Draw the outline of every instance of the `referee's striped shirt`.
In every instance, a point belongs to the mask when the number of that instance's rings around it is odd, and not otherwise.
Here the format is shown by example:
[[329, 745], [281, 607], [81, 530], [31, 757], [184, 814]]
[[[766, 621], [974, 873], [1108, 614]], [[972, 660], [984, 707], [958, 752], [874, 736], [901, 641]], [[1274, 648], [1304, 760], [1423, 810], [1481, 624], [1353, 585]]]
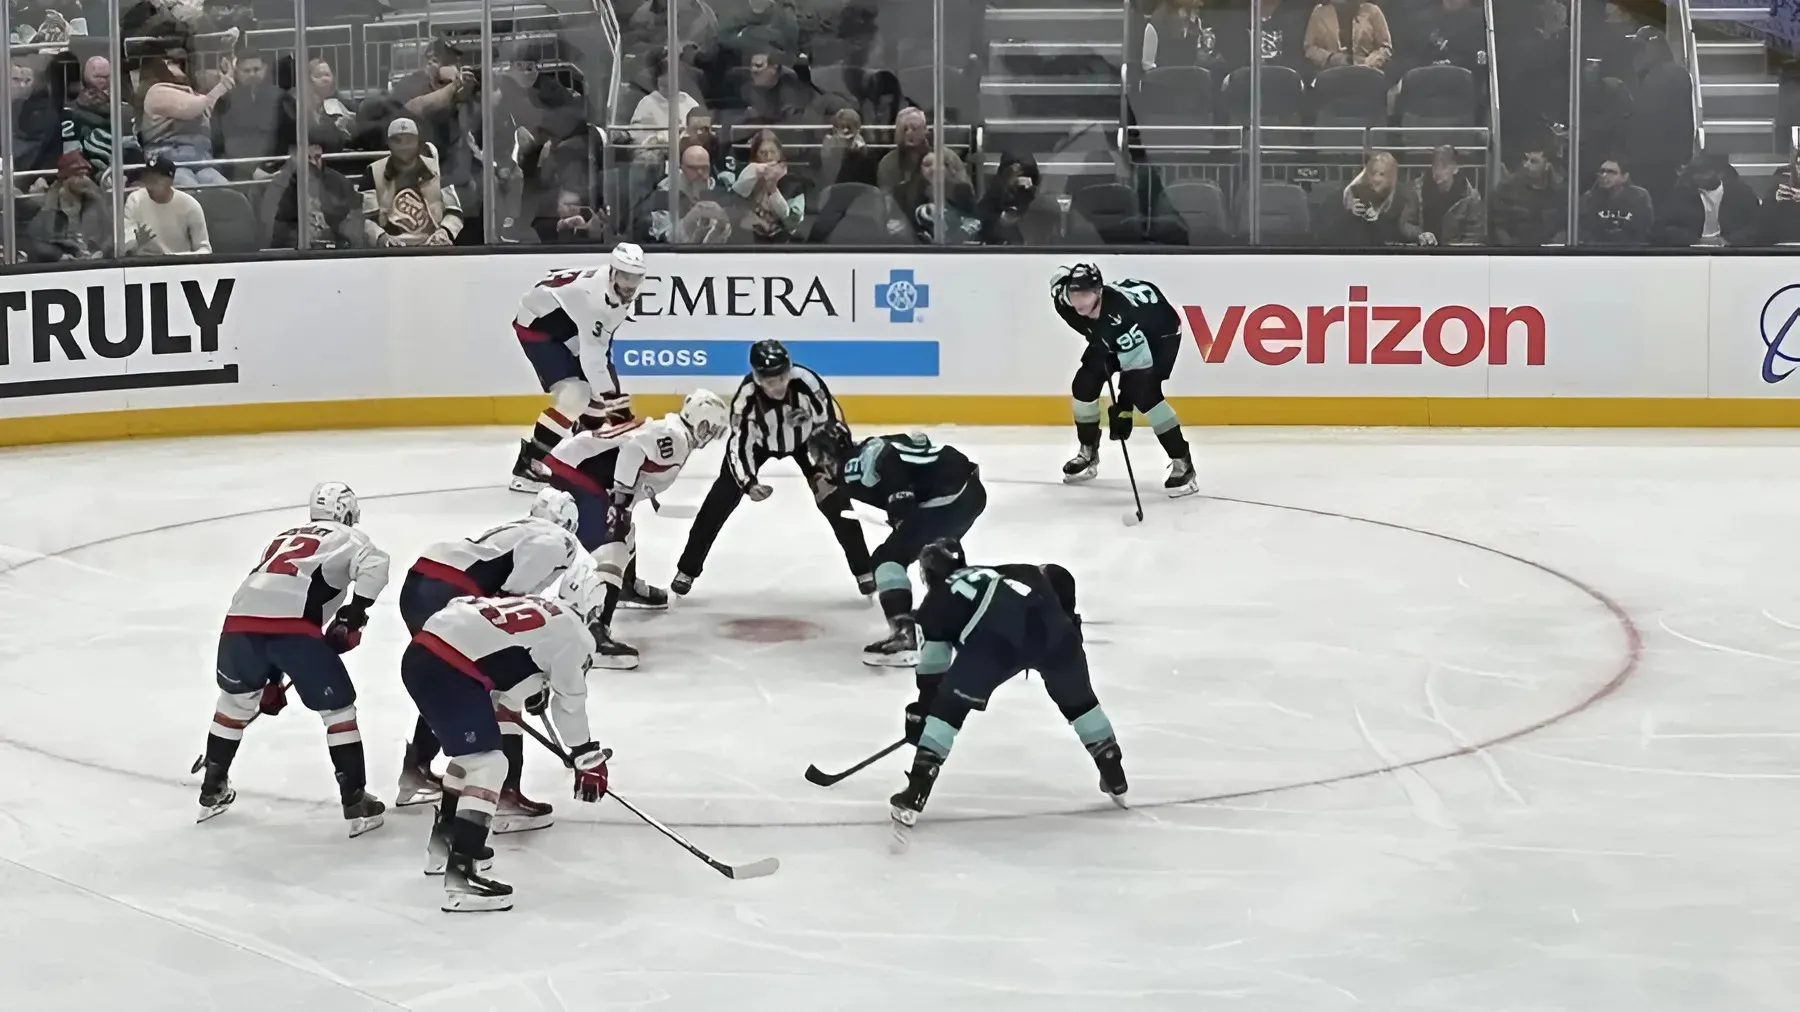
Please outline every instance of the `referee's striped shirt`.
[[810, 368], [796, 364], [790, 368], [786, 398], [778, 401], [767, 396], [757, 385], [753, 373], [745, 375], [732, 401], [733, 426], [726, 452], [728, 467], [740, 487], [747, 489], [755, 483], [757, 471], [755, 452], [760, 449], [765, 457], [788, 456], [801, 452], [808, 437], [825, 423], [842, 420], [842, 413], [822, 378]]

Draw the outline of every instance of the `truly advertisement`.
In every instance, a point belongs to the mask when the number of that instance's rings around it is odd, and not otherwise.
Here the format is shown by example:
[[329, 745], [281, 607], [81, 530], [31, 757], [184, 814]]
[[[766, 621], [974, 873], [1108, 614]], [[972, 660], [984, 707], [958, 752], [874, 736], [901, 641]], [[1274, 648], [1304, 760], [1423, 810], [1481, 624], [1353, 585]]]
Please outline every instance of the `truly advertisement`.
[[177, 269], [148, 272], [116, 269], [9, 277], [0, 284], [0, 398], [20, 398], [98, 392], [237, 383], [237, 365], [229, 361], [231, 348], [221, 335], [232, 308], [235, 278], [202, 268], [190, 274]]
[[[649, 274], [639, 294], [633, 318], [614, 341], [614, 363], [621, 376], [740, 376], [747, 370], [749, 347], [769, 336], [784, 340], [796, 360], [829, 377], [938, 377], [940, 345], [927, 325], [932, 285], [915, 270], [870, 265], [857, 267], [808, 256], [741, 257], [722, 271], [701, 266], [708, 261], [693, 257], [694, 269]], [[652, 257], [653, 272], [662, 266]]]

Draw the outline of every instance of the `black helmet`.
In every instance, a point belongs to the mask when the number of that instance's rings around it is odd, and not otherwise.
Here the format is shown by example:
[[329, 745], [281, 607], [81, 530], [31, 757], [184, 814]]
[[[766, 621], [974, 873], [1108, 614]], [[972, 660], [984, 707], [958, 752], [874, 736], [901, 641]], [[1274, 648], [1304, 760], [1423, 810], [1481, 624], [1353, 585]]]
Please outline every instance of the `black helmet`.
[[1090, 263], [1079, 263], [1067, 268], [1061, 280], [1063, 288], [1069, 291], [1097, 290], [1105, 286], [1099, 267]]
[[806, 440], [806, 452], [813, 463], [833, 482], [841, 478], [844, 463], [852, 453], [853, 443], [851, 433], [847, 425], [833, 421], [820, 427]]
[[792, 365], [791, 356], [783, 344], [776, 339], [766, 339], [757, 342], [750, 348], [749, 359], [751, 372], [756, 378], [761, 379], [786, 373]]
[[922, 550], [919, 557], [920, 571], [926, 585], [932, 586], [942, 582], [959, 569], [965, 568], [966, 562], [963, 549], [958, 540], [951, 537], [943, 537], [928, 543]]

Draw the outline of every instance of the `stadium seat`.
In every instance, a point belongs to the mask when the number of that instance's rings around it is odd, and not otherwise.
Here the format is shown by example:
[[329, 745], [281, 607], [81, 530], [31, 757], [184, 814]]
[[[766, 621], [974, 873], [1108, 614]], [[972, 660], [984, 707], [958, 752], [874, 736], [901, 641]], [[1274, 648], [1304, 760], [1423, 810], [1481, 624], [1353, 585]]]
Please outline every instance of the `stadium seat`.
[[206, 220], [213, 253], [226, 254], [256, 252], [262, 248], [261, 227], [246, 197], [235, 189], [214, 187], [190, 190], [202, 208]]
[[[1264, 125], [1297, 126], [1301, 123], [1304, 87], [1300, 74], [1292, 68], [1283, 66], [1265, 66], [1263, 70], [1262, 107], [1261, 121]], [[1225, 122], [1232, 125], [1246, 125], [1250, 120], [1251, 88], [1251, 68], [1245, 67], [1234, 71], [1226, 78], [1221, 93], [1221, 108]]]
[[[1260, 243], [1264, 245], [1304, 246], [1312, 244], [1311, 214], [1306, 190], [1292, 183], [1263, 182], [1259, 217], [1261, 224]], [[1235, 219], [1240, 237], [1248, 239], [1251, 234], [1249, 212], [1248, 187], [1239, 190]]]
[[1435, 65], [1417, 68], [1407, 73], [1402, 80], [1398, 106], [1401, 127], [1471, 127], [1477, 124], [1474, 77], [1468, 69], [1451, 65]]
[[1164, 198], [1186, 230], [1188, 244], [1192, 246], [1207, 246], [1222, 245], [1229, 241], [1230, 235], [1224, 194], [1215, 183], [1208, 181], [1172, 183], [1163, 190]]
[[1321, 127], [1382, 127], [1387, 125], [1387, 78], [1380, 70], [1364, 66], [1344, 66], [1325, 69], [1315, 79], [1313, 91], [1315, 125]]
[[1138, 212], [1138, 194], [1130, 187], [1115, 182], [1087, 186], [1073, 193], [1071, 199], [1071, 215], [1083, 221], [1097, 232], [1102, 242], [1110, 244], [1124, 244], [1140, 241], [1144, 227]]

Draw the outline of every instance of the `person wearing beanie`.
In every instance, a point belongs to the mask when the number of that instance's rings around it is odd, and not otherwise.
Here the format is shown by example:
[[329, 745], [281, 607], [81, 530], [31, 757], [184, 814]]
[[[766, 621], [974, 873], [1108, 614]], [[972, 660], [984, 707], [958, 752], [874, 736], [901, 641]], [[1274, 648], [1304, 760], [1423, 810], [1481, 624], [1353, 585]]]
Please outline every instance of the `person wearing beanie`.
[[125, 221], [124, 254], [148, 256], [210, 254], [212, 250], [205, 216], [197, 198], [175, 188], [176, 167], [166, 155], [154, 158], [141, 174], [142, 186], [127, 195], [124, 207]]
[[20, 246], [31, 261], [53, 261], [102, 258], [112, 254], [112, 222], [108, 200], [92, 176], [92, 166], [80, 152], [65, 152], [57, 161], [57, 180], [45, 192], [41, 208], [28, 224]]

